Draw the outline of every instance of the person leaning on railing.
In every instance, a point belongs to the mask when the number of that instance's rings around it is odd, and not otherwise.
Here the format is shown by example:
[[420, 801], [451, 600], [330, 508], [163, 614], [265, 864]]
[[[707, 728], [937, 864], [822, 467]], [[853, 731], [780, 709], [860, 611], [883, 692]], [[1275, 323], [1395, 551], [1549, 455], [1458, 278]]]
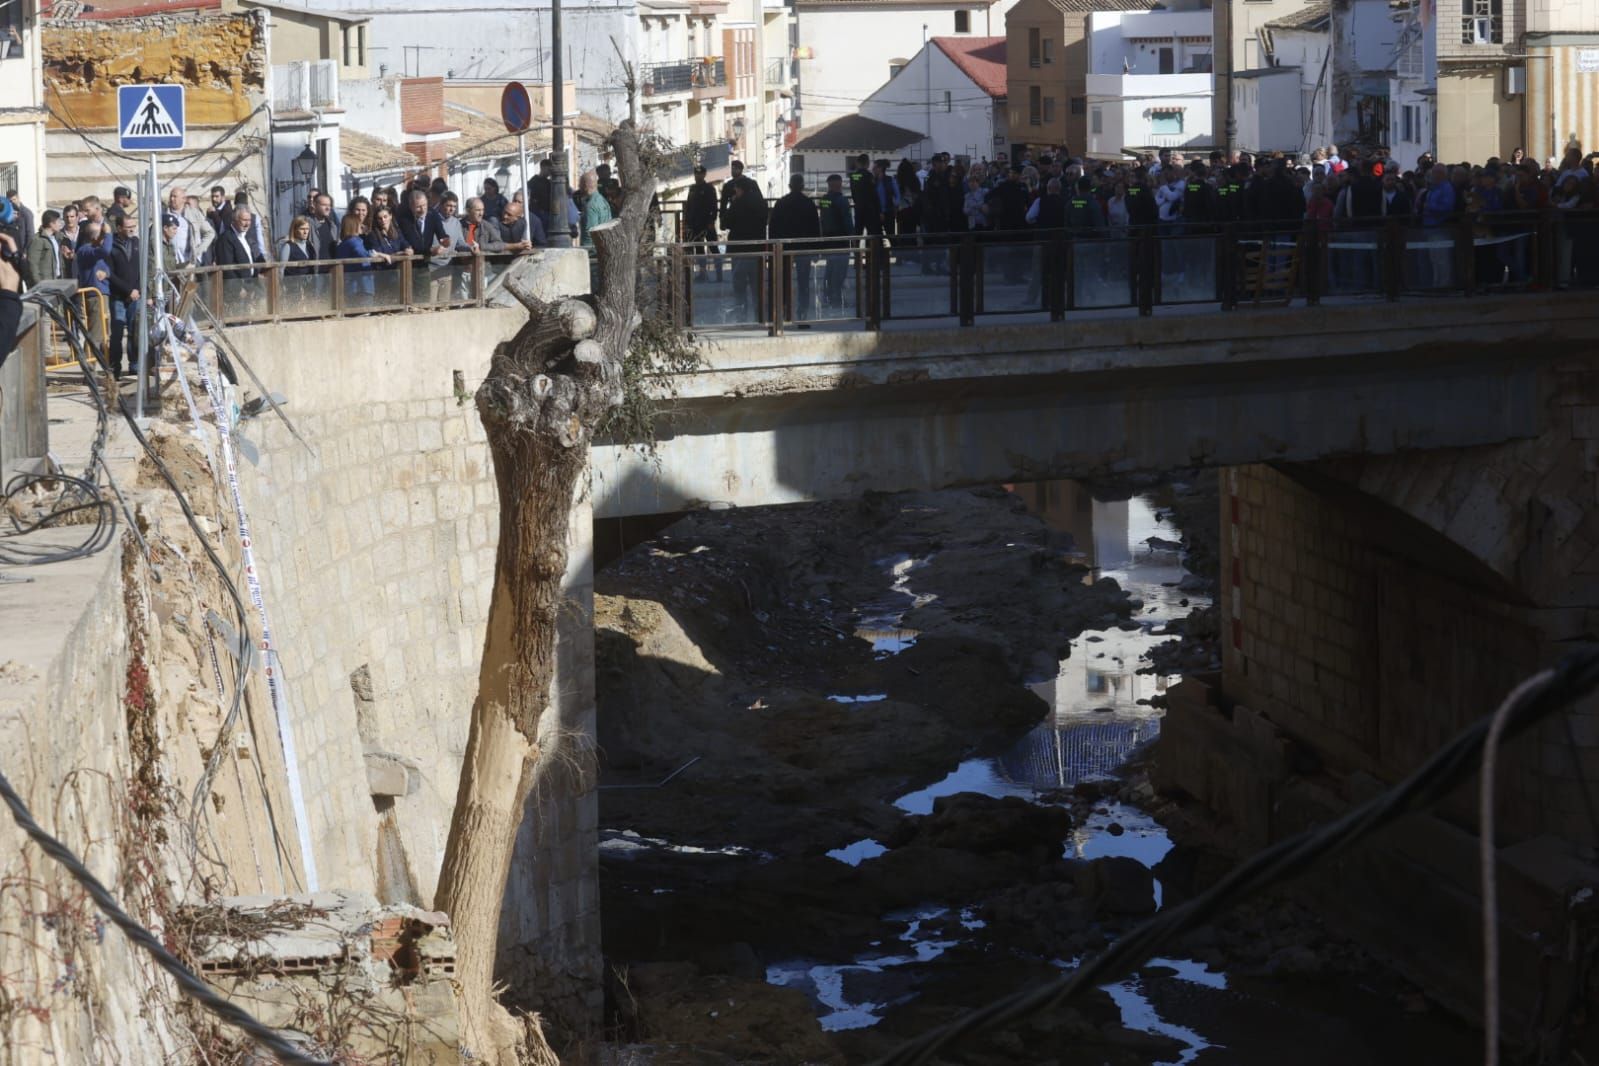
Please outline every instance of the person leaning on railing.
[[363, 232], [361, 216], [352, 211], [347, 213], [341, 226], [341, 239], [336, 251], [337, 258], [348, 261], [344, 267], [346, 305], [354, 307], [371, 306], [375, 296], [374, 260], [383, 264], [392, 264], [392, 256], [368, 246], [369, 234]]

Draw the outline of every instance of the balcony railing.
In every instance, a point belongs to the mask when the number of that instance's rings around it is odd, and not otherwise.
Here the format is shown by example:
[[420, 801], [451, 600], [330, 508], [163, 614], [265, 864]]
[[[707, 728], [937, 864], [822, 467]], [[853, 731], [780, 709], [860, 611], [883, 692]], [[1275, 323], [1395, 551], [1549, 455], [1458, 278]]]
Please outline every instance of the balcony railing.
[[669, 93], [726, 88], [725, 63], [720, 59], [706, 59], [693, 61], [658, 64], [648, 64], [643, 67], [642, 90], [645, 96]]
[[333, 60], [318, 60], [276, 65], [272, 67], [273, 89], [273, 108], [278, 111], [308, 111], [338, 108], [339, 104], [337, 63]]
[[729, 165], [732, 155], [730, 146], [723, 141], [697, 147], [685, 146], [672, 154], [666, 166], [663, 176], [670, 179], [689, 177], [696, 165], [704, 165], [708, 172], [713, 173]]
[[766, 66], [764, 82], [768, 86], [789, 88], [793, 81], [793, 60], [780, 58], [769, 62]]

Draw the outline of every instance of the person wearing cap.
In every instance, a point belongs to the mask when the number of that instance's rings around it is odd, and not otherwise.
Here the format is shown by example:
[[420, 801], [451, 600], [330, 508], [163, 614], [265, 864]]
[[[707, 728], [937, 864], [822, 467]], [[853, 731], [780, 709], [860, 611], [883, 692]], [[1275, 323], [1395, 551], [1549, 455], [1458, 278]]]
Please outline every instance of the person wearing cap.
[[848, 176], [850, 195], [854, 216], [856, 235], [868, 234], [882, 235], [882, 221], [876, 182], [868, 154], [862, 153], [855, 159], [855, 164]]
[[35, 221], [33, 213], [23, 202], [17, 189], [10, 188], [6, 190], [4, 198], [11, 208], [15, 216], [14, 222], [25, 240], [19, 242], [19, 248], [34, 231]]
[[[723, 281], [722, 261], [717, 255], [717, 221], [720, 205], [716, 187], [707, 181], [706, 169], [702, 164], [694, 167], [694, 181], [687, 192], [683, 212], [684, 239], [688, 244], [688, 254], [698, 256], [711, 256], [715, 264], [716, 281]], [[696, 274], [703, 272], [709, 277], [710, 266], [696, 257], [694, 269]]]
[[824, 242], [822, 246], [826, 249], [822, 303], [823, 307], [838, 308], [842, 306], [842, 293], [848, 265], [848, 257], [843, 250], [848, 248], [850, 238], [856, 231], [849, 201], [845, 194], [842, 175], [830, 174], [826, 181], [826, 190], [817, 202], [819, 217], [819, 231], [822, 237], [837, 239]]
[[[811, 241], [822, 236], [818, 207], [804, 191], [805, 178], [801, 173], [790, 176], [790, 192], [778, 200], [772, 209], [769, 222], [769, 236], [775, 241], [802, 241], [807, 242], [789, 250], [794, 254], [785, 258], [783, 278], [784, 297], [794, 319], [803, 320], [810, 318], [812, 309], [811, 284], [815, 246]], [[797, 302], [793, 299], [797, 288]]]
[[113, 203], [106, 211], [106, 217], [113, 227], [114, 232], [119, 230], [119, 221], [124, 216], [134, 214], [132, 192], [128, 187], [118, 186], [113, 189]]

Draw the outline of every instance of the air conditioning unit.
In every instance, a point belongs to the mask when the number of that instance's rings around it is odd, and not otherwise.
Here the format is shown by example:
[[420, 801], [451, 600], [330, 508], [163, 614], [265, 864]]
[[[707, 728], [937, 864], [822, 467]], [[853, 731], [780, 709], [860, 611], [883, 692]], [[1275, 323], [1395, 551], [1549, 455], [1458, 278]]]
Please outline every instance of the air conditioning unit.
[[1472, 44], [1482, 45], [1493, 44], [1493, 39], [1491, 18], [1475, 18], [1473, 24]]
[[1506, 81], [1505, 92], [1507, 96], [1523, 94], [1526, 92], [1526, 66], [1514, 66], [1506, 68]]

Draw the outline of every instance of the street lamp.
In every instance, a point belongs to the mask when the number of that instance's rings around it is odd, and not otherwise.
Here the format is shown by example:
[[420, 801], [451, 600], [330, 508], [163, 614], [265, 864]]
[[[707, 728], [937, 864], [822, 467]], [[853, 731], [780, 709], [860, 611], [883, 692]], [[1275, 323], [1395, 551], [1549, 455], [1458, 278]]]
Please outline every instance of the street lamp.
[[313, 179], [320, 162], [319, 156], [308, 142], [301, 152], [292, 160], [291, 164], [297, 180], [302, 183], [309, 184]]

